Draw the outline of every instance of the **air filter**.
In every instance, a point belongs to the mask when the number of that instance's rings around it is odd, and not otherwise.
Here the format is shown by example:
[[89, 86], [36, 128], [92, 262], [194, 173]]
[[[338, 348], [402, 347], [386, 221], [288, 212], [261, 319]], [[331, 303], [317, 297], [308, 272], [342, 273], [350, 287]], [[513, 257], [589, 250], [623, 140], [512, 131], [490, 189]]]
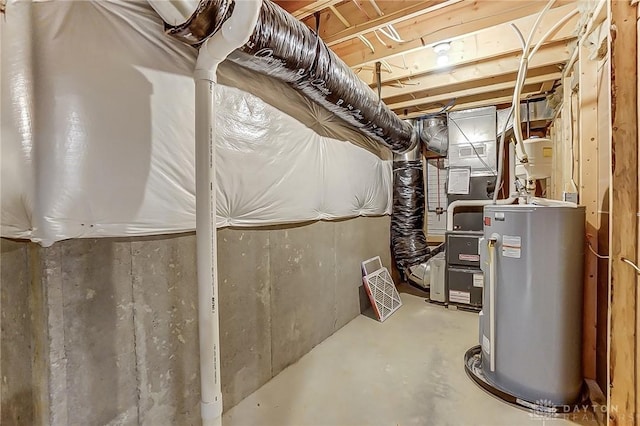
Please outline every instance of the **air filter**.
[[397, 310], [402, 304], [401, 300], [390, 274], [386, 267], [382, 265], [380, 257], [378, 256], [362, 262], [363, 283], [375, 313], [381, 323]]

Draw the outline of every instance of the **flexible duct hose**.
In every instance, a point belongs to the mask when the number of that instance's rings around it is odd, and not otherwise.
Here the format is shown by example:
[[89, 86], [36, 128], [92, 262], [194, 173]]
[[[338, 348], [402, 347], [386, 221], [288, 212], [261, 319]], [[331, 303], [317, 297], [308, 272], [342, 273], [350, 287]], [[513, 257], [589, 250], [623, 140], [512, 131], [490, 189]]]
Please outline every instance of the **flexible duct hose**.
[[[229, 60], [249, 69], [271, 76], [287, 83], [367, 136], [387, 146], [395, 153], [401, 153], [411, 149], [417, 140], [412, 138], [413, 130], [411, 125], [403, 121], [382, 102], [378, 100], [377, 96], [343, 61], [339, 59], [311, 29], [269, 0], [264, 0], [258, 21], [249, 42], [229, 56]], [[198, 46], [221, 28], [233, 8], [233, 2], [229, 0], [202, 0], [197, 10], [187, 22], [178, 26], [166, 26], [166, 32], [188, 44]]]
[[[402, 120], [377, 98], [376, 94], [305, 25], [270, 1], [263, 0], [257, 24], [248, 42], [228, 56], [229, 60], [248, 69], [270, 76], [286, 83], [372, 139], [387, 146], [396, 154], [409, 153], [416, 154], [413, 159], [394, 161], [394, 195], [391, 231], [392, 249], [398, 266], [403, 272], [407, 268], [424, 262], [437, 253], [429, 250], [423, 228], [424, 222], [425, 198], [420, 138], [440, 152], [448, 147], [448, 135], [445, 121], [440, 117], [427, 118], [424, 132], [420, 132], [410, 123]], [[220, 30], [232, 12], [234, 4], [231, 0], [201, 0], [197, 9], [187, 21], [177, 26], [165, 25], [166, 33], [192, 46], [199, 46], [212, 35]]]
[[394, 185], [391, 230], [391, 239], [392, 249], [397, 267], [402, 271], [411, 266], [425, 262], [430, 256], [430, 252], [423, 229], [424, 223], [425, 198], [422, 161], [421, 157], [415, 160], [397, 160], [393, 162]]

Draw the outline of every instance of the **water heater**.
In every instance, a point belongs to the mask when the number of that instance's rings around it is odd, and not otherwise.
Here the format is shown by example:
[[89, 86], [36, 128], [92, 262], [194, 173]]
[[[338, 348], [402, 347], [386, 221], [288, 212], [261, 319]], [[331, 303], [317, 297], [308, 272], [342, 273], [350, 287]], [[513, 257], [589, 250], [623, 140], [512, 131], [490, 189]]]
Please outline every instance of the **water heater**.
[[582, 349], [583, 264], [585, 225], [585, 207], [525, 205], [491, 205], [484, 208], [484, 235], [480, 244], [481, 264], [484, 274], [483, 310], [480, 315], [479, 340], [479, 359], [476, 374], [482, 375], [485, 382], [501, 392], [510, 395], [523, 405], [560, 405], [576, 403], [584, 385], [581, 365]]

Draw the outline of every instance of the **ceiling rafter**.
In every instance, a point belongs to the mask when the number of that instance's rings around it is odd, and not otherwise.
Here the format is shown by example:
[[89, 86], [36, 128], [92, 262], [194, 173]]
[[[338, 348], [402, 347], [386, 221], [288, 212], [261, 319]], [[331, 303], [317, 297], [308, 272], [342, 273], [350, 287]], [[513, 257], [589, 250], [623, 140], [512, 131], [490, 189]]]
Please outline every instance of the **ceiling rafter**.
[[[520, 56], [510, 55], [503, 56], [484, 61], [464, 65], [450, 69], [440, 70], [414, 77], [391, 81], [382, 87], [381, 95], [383, 99], [390, 99], [428, 89], [435, 90], [441, 90], [463, 82], [481, 85], [481, 81], [490, 77], [495, 77], [518, 72]], [[562, 42], [553, 44], [540, 49], [528, 65], [531, 70], [555, 65], [560, 67], [569, 59], [572, 50], [571, 43]], [[406, 82], [404, 88], [399, 82]], [[392, 84], [396, 84], [395, 88]]]
[[[536, 18], [535, 12], [540, 9], [540, 2], [526, 2], [526, 6], [518, 2], [478, 2], [474, 6], [452, 13], [452, 9], [465, 3], [459, 3], [449, 8], [445, 8], [425, 16], [419, 20], [411, 20], [396, 28], [402, 37], [410, 41], [403, 43], [397, 43], [391, 47], [386, 47], [380, 44], [376, 45], [375, 52], [366, 51], [362, 50], [358, 42], [352, 40], [333, 47], [334, 52], [350, 67], [359, 67], [374, 62], [417, 51], [440, 42], [456, 40], [492, 31], [493, 42], [498, 44], [513, 41], [519, 47], [519, 42], [509, 27], [509, 22], [515, 22], [524, 33], [528, 32]], [[551, 9], [548, 13], [536, 33], [539, 37], [570, 11], [574, 9], [576, 5], [571, 4]], [[575, 26], [576, 17], [570, 22], [557, 32], [569, 37], [572, 32], [572, 21]], [[443, 19], [437, 12], [446, 12], [452, 15], [447, 19]], [[505, 9], [509, 3], [519, 5], [508, 9]], [[405, 32], [401, 30], [406, 26]]]
[[299, 0], [289, 1], [285, 0], [283, 1], [277, 1], [278, 5], [295, 17], [300, 20], [310, 16], [317, 12], [335, 5], [344, 0]]
[[[521, 54], [522, 47], [518, 39], [514, 36], [508, 22], [458, 38], [450, 42], [450, 49], [447, 55], [449, 59], [448, 68], [453, 69], [459, 66], [471, 63], [488, 60], [508, 55], [517, 55]], [[384, 72], [381, 77], [383, 83], [443, 69], [443, 67], [437, 65], [437, 54], [433, 49], [423, 48], [410, 53], [384, 58], [394, 70], [390, 73]], [[573, 6], [565, 6], [558, 9], [551, 10], [538, 29], [533, 41], [536, 41], [563, 16], [571, 10]], [[578, 18], [574, 17], [549, 40], [545, 45], [560, 42], [565, 42], [576, 39], [573, 32]], [[532, 16], [513, 21], [526, 35], [532, 26], [536, 16]], [[374, 71], [370, 68], [361, 68], [358, 72], [359, 77], [364, 81], [373, 84], [375, 80]], [[366, 55], [368, 51], [361, 54]]]
[[[319, 11], [319, 34], [330, 47], [369, 84], [374, 85], [375, 61], [383, 62], [381, 97], [401, 118], [410, 118], [437, 111], [454, 98], [454, 110], [510, 103], [521, 54], [521, 45], [509, 24], [514, 23], [527, 36], [544, 3], [539, 0], [346, 0], [341, 1], [281, 0], [280, 4], [312, 28], [316, 28], [314, 12]], [[523, 98], [540, 98], [556, 84], [575, 44], [575, 31], [578, 21], [577, 15], [549, 39], [531, 60], [527, 79], [523, 92]], [[558, 0], [542, 21], [534, 37], [534, 43], [557, 22], [576, 7], [576, 0]], [[438, 54], [430, 47], [444, 40], [450, 43], [447, 66], [438, 65]], [[366, 46], [360, 37], [364, 37], [371, 48]]]
[[[471, 96], [482, 95], [503, 90], [512, 90], [515, 85], [516, 76], [512, 75], [513, 79], [507, 81], [484, 85], [468, 87], [460, 90], [451, 90], [450, 92], [437, 94], [432, 96], [423, 96], [417, 99], [413, 99], [387, 105], [393, 110], [400, 110], [411, 107], [422, 105], [448, 101], [452, 99], [463, 98]], [[527, 84], [538, 84], [556, 81], [563, 75], [558, 69], [555, 73], [538, 75], [527, 79]], [[418, 93], [416, 96], [420, 96]]]
[[391, 13], [387, 13], [378, 17], [331, 34], [327, 31], [320, 31], [320, 35], [324, 42], [329, 46], [333, 46], [390, 25], [394, 25], [445, 8], [464, 1], [465, 0], [430, 0], [405, 8], [403, 8]]
[[[485, 106], [506, 104], [511, 102], [513, 94], [511, 89], [507, 89], [496, 92], [476, 95], [463, 98], [458, 98], [453, 106], [450, 110], [460, 110]], [[406, 108], [407, 114], [404, 113], [405, 109], [393, 110], [401, 118], [414, 118], [422, 116], [426, 114], [438, 112], [442, 109], [443, 103], [434, 104], [425, 103], [416, 107]], [[542, 84], [527, 84], [523, 89], [521, 99], [530, 98], [536, 98], [542, 96]], [[419, 108], [421, 106], [424, 108]]]

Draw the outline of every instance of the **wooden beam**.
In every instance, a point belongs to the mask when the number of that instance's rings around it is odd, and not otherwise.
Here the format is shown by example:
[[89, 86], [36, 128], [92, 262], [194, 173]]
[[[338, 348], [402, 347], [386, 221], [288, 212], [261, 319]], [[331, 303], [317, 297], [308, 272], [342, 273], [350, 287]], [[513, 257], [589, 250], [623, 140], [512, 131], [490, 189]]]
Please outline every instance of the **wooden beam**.
[[[611, 159], [610, 143], [611, 137], [611, 89], [610, 58], [607, 51], [606, 57], [599, 64], [597, 105], [598, 129], [597, 139], [599, 152], [598, 169], [599, 184], [598, 195], [599, 224], [598, 241], [598, 252], [604, 255], [610, 254], [609, 229], [610, 224], [609, 219], [610, 208], [609, 204]], [[606, 401], [605, 393], [608, 387], [608, 367], [609, 293], [609, 259], [598, 259], [597, 313], [596, 320], [596, 380], [603, 395], [602, 400]]]
[[554, 89], [553, 88], [555, 84], [555, 80], [551, 81], [549, 81], [544, 83], [541, 88], [541, 91], [545, 93], [547, 93]]
[[[471, 79], [464, 81], [459, 81], [453, 84], [444, 85], [433, 87], [427, 87], [413, 86], [414, 91], [398, 96], [389, 97], [384, 99], [385, 103], [389, 105], [412, 100], [442, 95], [448, 96], [452, 93], [472, 89], [491, 86], [503, 83], [512, 85], [507, 87], [513, 87], [517, 78], [517, 72], [498, 75], [487, 74], [482, 78]], [[531, 68], [527, 74], [527, 81], [532, 82], [534, 78], [546, 75], [549, 76], [553, 74], [557, 74], [561, 72], [561, 67], [558, 65], [548, 65], [550, 66]]]
[[281, 7], [298, 19], [301, 20], [317, 12], [341, 2], [343, 0], [281, 0], [276, 2]]
[[574, 183], [574, 177], [573, 173], [574, 169], [574, 144], [576, 143], [574, 135], [573, 126], [574, 117], [573, 110], [573, 90], [571, 77], [564, 77], [562, 82], [563, 86], [563, 105], [562, 109], [563, 121], [563, 155], [560, 167], [562, 171], [562, 186], [560, 191], [575, 192], [577, 193], [578, 189]]
[[638, 277], [635, 270], [621, 259], [626, 259], [637, 264], [638, 256], [638, 84], [637, 76], [638, 66], [638, 53], [637, 6], [627, 1], [611, 1], [612, 46], [612, 163], [610, 230], [611, 253], [610, 270], [610, 292], [611, 296], [610, 319], [610, 353], [609, 424], [614, 426], [637, 425], [636, 379], [638, 372], [637, 349], [637, 331]]
[[[382, 72], [382, 81], [387, 82], [438, 70], [451, 70], [461, 65], [498, 58], [503, 58], [509, 55], [517, 56], [521, 54], [522, 47], [516, 36], [512, 36], [513, 31], [508, 24], [504, 24], [453, 40], [450, 44], [450, 49], [448, 53], [449, 62], [446, 68], [437, 64], [437, 55], [432, 48], [423, 48], [416, 51], [385, 59], [393, 69], [391, 73]], [[569, 22], [552, 37], [547, 44], [551, 44], [561, 42], [565, 43], [574, 39], [573, 29], [578, 18], [575, 18]], [[374, 83], [374, 66], [366, 66], [362, 65], [354, 67], [360, 78], [367, 83]], [[531, 18], [515, 21], [519, 27], [526, 32], [533, 23]], [[545, 31], [553, 25], [553, 21], [545, 20], [540, 28]], [[564, 7], [552, 10], [550, 14], [560, 10], [563, 17], [571, 8]], [[539, 40], [540, 32], [535, 40]], [[556, 18], [554, 14], [551, 18]]]
[[[400, 110], [414, 106], [427, 104], [431, 104], [450, 100], [500, 91], [506, 89], [512, 89], [515, 85], [516, 75], [512, 75], [513, 78], [503, 82], [492, 84], [480, 85], [469, 88], [431, 96], [427, 96], [387, 105], [394, 110]], [[563, 75], [558, 69], [555, 73], [549, 74], [544, 74], [533, 77], [527, 79], [527, 84], [536, 84], [545, 83], [549, 81], [555, 81]]]
[[[421, 90], [431, 89], [435, 90], [464, 82], [469, 83], [485, 80], [488, 75], [497, 77], [510, 74], [517, 73], [519, 64], [519, 57], [509, 55], [501, 58], [460, 66], [447, 71], [437, 71], [424, 75], [387, 83], [382, 88], [382, 98], [386, 99], [409, 94]], [[543, 48], [537, 53], [529, 64], [530, 70], [563, 64], [568, 58], [570, 50], [566, 43], [562, 43]]]
[[[528, 34], [538, 15], [528, 16], [541, 8], [540, 2], [478, 2], [472, 7], [468, 7], [450, 16], [448, 20], [427, 15], [424, 22], [408, 21], [407, 30], [403, 31], [398, 27], [398, 31], [406, 42], [387, 47], [377, 43], [375, 51], [363, 50], [356, 39], [333, 47], [333, 51], [349, 66], [356, 67], [418, 50], [425, 51], [424, 47], [428, 47], [443, 41], [451, 41], [477, 33], [485, 35], [481, 44], [461, 46], [460, 43], [453, 43], [449, 56], [453, 57], [469, 50], [481, 50], [485, 45], [502, 47], [506, 50], [518, 51], [522, 46], [508, 24], [513, 21], [524, 34]], [[573, 3], [550, 10], [536, 32], [536, 41], [560, 19], [576, 7]], [[572, 24], [575, 27], [576, 17], [558, 32], [570, 38], [573, 34]], [[445, 12], [448, 8], [437, 12]]]
[[[399, 45], [394, 44], [389, 48], [397, 48], [406, 47], [410, 43], [420, 43], [420, 46], [433, 44], [444, 41], [453, 39], [515, 20], [536, 15], [542, 7], [538, 2], [527, 0], [522, 1], [486, 0], [465, 0], [459, 3], [412, 20], [408, 20], [394, 26], [403, 40]], [[361, 50], [354, 39], [334, 46], [333, 49], [342, 57], [357, 53]], [[372, 40], [376, 39], [373, 33], [363, 34]], [[567, 0], [561, 3], [567, 5]]]
[[[579, 104], [579, 172], [580, 178], [579, 201], [586, 209], [586, 242], [595, 251], [599, 247], [598, 242], [599, 217], [598, 212], [598, 124], [597, 109], [598, 61], [589, 59], [589, 50], [581, 43], [579, 47], [578, 75], [579, 81], [579, 90], [578, 94]], [[583, 373], [585, 378], [596, 380], [596, 329], [598, 260], [585, 246], [585, 269], [583, 319]]]
[[[501, 90], [503, 91], [472, 96], [465, 98], [458, 99], [450, 111], [461, 110], [486, 106], [506, 104], [511, 102], [513, 95], [512, 90]], [[442, 105], [425, 104], [423, 108], [419, 108], [413, 107], [409, 109], [407, 114], [404, 114], [404, 110], [393, 110], [401, 119], [410, 118], [414, 118], [422, 116], [428, 113], [438, 112], [442, 107]], [[533, 85], [527, 85], [523, 88], [522, 95], [522, 99], [529, 97], [535, 97], [540, 94], [541, 84], [535, 84]]]
[[328, 46], [333, 46], [384, 27], [388, 25], [393, 25], [422, 16], [453, 5], [464, 0], [428, 0], [408, 7], [399, 9], [391, 13], [386, 14], [353, 26], [349, 28], [340, 30], [332, 33], [332, 30], [325, 28], [321, 23], [320, 36]]

